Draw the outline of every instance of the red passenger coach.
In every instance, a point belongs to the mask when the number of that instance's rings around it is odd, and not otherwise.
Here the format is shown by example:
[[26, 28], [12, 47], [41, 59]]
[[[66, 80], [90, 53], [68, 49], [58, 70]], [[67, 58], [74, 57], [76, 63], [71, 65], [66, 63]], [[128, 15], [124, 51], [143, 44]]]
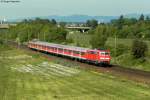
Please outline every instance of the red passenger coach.
[[61, 55], [66, 56], [77, 59], [82, 60], [88, 62], [94, 63], [97, 64], [110, 64], [111, 57], [110, 56], [110, 51], [108, 50], [96, 50], [98, 49], [93, 50], [88, 48], [84, 48], [72, 46], [63, 45], [50, 43], [46, 42], [38, 41], [32, 41], [28, 43], [28, 46], [29, 48], [37, 50], [42, 51], [53, 54]]

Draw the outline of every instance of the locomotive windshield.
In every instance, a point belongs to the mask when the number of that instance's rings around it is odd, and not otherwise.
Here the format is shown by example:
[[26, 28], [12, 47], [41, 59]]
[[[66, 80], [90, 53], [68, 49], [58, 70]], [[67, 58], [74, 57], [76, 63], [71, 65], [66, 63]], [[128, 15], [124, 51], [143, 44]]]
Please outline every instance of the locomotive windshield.
[[104, 55], [110, 55], [110, 53], [108, 52], [102, 52], [99, 54]]

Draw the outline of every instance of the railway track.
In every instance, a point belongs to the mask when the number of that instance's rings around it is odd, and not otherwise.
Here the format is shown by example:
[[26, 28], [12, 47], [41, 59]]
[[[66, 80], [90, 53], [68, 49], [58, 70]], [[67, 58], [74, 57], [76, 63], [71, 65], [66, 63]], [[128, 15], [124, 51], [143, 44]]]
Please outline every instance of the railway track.
[[[84, 63], [78, 61], [65, 58], [57, 57], [58, 56], [49, 55], [44, 53], [38, 52], [39, 53], [43, 56], [51, 60], [55, 60], [59, 58], [61, 60], [62, 60], [67, 63], [68, 62], [74, 63], [80, 65], [81, 67], [81, 68], [90, 70], [94, 71], [99, 72], [110, 74], [115, 76], [124, 78], [132, 80], [139, 82], [145, 83], [150, 85], [150, 72], [140, 70], [127, 68], [117, 65], [111, 65], [111, 67], [102, 67], [90, 64]], [[30, 49], [25, 45], [19, 45], [18, 47], [18, 44], [14, 42], [10, 42], [9, 40], [8, 44], [20, 49], [24, 49], [29, 51], [33, 53], [37, 53], [37, 51], [34, 51]]]

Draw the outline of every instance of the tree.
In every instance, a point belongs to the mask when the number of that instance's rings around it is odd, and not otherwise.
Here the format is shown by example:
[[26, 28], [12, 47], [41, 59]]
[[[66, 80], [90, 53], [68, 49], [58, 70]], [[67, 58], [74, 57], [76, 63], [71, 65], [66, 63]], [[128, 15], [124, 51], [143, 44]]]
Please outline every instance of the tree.
[[150, 21], [150, 17], [148, 15], [146, 18], [147, 21]]
[[139, 19], [139, 21], [144, 21], [145, 19], [144, 15], [142, 13]]
[[[58, 28], [55, 24], [55, 20], [52, 21], [52, 22], [46, 19], [35, 18], [37, 19], [33, 20], [29, 20], [25, 22], [25, 21], [19, 23], [18, 25], [14, 27], [10, 27], [9, 31], [10, 35], [10, 39], [14, 40], [18, 40], [18, 38], [20, 43], [26, 42], [30, 40], [38, 38], [39, 40], [53, 42], [62, 42], [66, 41], [66, 37], [67, 31], [62, 27]], [[52, 23], [53, 21], [53, 25]]]
[[118, 20], [118, 26], [117, 24], [118, 28], [118, 29], [122, 29], [122, 28], [124, 24], [124, 20], [125, 22], [124, 17], [122, 14]]
[[58, 24], [62, 27], [65, 27], [67, 23], [65, 22], [61, 22]]
[[56, 25], [57, 23], [55, 19], [52, 19], [51, 22], [53, 25]]
[[50, 34], [49, 29], [50, 31], [49, 25], [44, 25], [41, 30], [41, 34], [42, 32], [41, 36], [40, 36], [42, 41], [48, 41], [50, 37], [47, 35]]
[[146, 23], [149, 24], [150, 22], [150, 17], [148, 15], [146, 18]]
[[98, 21], [94, 19], [90, 20], [87, 20], [86, 25], [90, 27], [95, 28], [98, 26]]
[[132, 50], [132, 54], [134, 58], [144, 58], [145, 57], [145, 53], [148, 51], [148, 47], [146, 43], [140, 40], [137, 40], [137, 39], [133, 41]]
[[98, 26], [95, 30], [91, 40], [90, 43], [92, 46], [92, 48], [104, 48], [105, 43], [107, 40], [108, 34], [108, 30], [106, 26]]
[[124, 16], [122, 14], [119, 19], [119, 20], [121, 24], [124, 20]]

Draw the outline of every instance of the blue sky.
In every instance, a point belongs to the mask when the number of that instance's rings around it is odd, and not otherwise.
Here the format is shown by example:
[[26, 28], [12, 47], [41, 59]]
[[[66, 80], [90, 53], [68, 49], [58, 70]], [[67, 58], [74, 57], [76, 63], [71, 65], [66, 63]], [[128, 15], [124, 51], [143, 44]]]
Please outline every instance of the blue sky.
[[138, 14], [145, 13], [150, 13], [150, 0], [19, 0], [22, 2], [18, 3], [4, 3], [0, 2], [0, 17], [12, 18], [23, 17], [39, 16], [58, 15], [74, 15], [78, 14], [83, 15], [90, 15], [94, 16], [97, 15], [110, 16], [114, 16], [123, 14], [140, 13]]

